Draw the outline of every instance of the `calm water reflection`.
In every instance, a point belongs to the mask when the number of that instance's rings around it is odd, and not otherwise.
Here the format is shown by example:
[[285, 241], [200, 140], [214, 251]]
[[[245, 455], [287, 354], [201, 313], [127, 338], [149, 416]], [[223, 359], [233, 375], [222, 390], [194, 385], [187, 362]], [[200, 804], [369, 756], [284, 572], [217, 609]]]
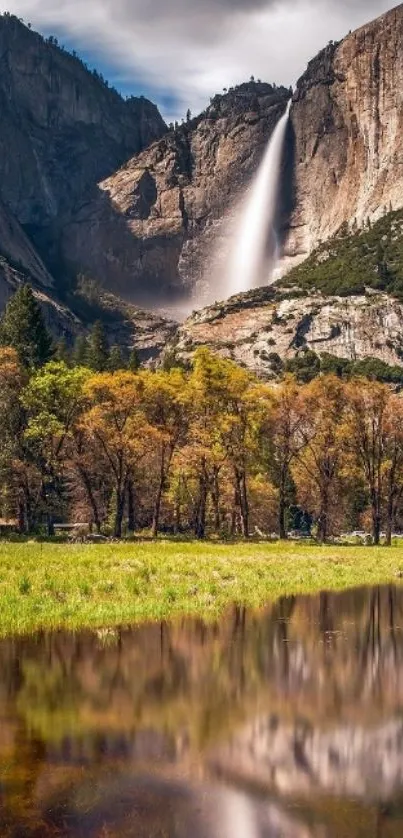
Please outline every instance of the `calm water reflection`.
[[214, 626], [195, 621], [80, 634], [57, 633], [0, 641], [0, 835], [4, 838], [44, 838], [60, 836], [82, 838], [300, 838], [402, 838], [403, 827], [403, 588], [389, 588], [279, 600], [259, 615], [237, 608]]

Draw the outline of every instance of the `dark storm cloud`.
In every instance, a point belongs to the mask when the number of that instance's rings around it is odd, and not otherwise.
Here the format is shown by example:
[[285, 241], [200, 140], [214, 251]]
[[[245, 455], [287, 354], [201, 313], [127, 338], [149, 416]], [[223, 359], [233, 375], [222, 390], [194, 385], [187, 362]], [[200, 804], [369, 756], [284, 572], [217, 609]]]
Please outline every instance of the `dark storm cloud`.
[[280, 84], [293, 84], [304, 69], [309, 59], [328, 41], [340, 39], [350, 30], [365, 23], [392, 6], [390, 0], [265, 0], [57, 0], [8, 0], [8, 8], [40, 28], [66, 35], [69, 42], [98, 56], [104, 73], [127, 89], [132, 84], [142, 85], [145, 92], [162, 101], [177, 101], [177, 106], [169, 117], [184, 113], [188, 105], [195, 111], [205, 106], [208, 97], [224, 87], [240, 82], [251, 75]]

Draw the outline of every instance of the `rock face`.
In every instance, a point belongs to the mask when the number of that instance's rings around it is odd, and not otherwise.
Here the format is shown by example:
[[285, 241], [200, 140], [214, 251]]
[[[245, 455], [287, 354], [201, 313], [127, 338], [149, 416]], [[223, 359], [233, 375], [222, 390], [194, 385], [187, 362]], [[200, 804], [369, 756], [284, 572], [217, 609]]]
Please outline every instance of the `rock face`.
[[23, 269], [28, 277], [35, 282], [45, 287], [52, 287], [53, 280], [42, 261], [35, 250], [32, 244], [10, 211], [0, 202], [0, 262], [3, 266], [3, 274], [7, 265], [16, 269]]
[[9, 298], [21, 283], [29, 281], [34, 287], [34, 292], [42, 308], [47, 324], [56, 337], [65, 337], [71, 341], [80, 331], [81, 325], [78, 319], [65, 307], [52, 298], [53, 286], [53, 280], [32, 244], [12, 214], [0, 202], [0, 311], [3, 310]]
[[140, 362], [146, 365], [157, 360], [164, 351], [166, 347], [175, 337], [178, 327], [177, 323], [167, 318], [143, 309], [126, 302], [112, 294], [103, 291], [99, 298], [99, 302], [104, 312], [107, 322], [108, 337], [110, 345], [117, 345], [136, 350]]
[[125, 101], [113, 90], [109, 89], [100, 77], [90, 72], [81, 61], [26, 27], [15, 17], [6, 14], [0, 17], [0, 198], [38, 245], [57, 250], [58, 231], [62, 216], [71, 212], [74, 205], [97, 181], [110, 174], [128, 158], [165, 133], [166, 127], [156, 107], [144, 98]]
[[302, 351], [309, 349], [318, 354], [328, 353], [337, 357], [357, 361], [371, 356], [392, 365], [401, 365], [403, 355], [403, 304], [386, 294], [368, 291], [365, 295], [346, 297], [327, 297], [315, 292], [310, 296], [293, 295], [293, 291], [283, 294], [280, 289], [262, 289], [235, 297], [225, 303], [215, 305], [193, 315], [178, 329], [175, 348], [179, 356], [188, 360], [198, 346], [207, 345], [224, 357], [229, 358], [263, 376], [272, 376], [279, 356], [282, 360], [293, 358]]
[[130, 299], [142, 297], [153, 302], [190, 289], [204, 275], [206, 258], [211, 255], [211, 248], [224, 216], [248, 183], [260, 160], [267, 142], [291, 95], [285, 88], [273, 89], [270, 85], [252, 82], [238, 87], [224, 96], [217, 96], [207, 110], [199, 117], [171, 132], [101, 183], [89, 200], [83, 203], [63, 235], [63, 257], [75, 261], [76, 267], [89, 273], [106, 286]]
[[[5, 14], [0, 18], [0, 311], [21, 282], [30, 282], [41, 305], [48, 325], [56, 337], [66, 337], [69, 342], [86, 327], [67, 307], [59, 302], [57, 289], [68, 282], [68, 255], [65, 263], [61, 264], [59, 242], [61, 229], [74, 212], [74, 208], [99, 180], [115, 171], [123, 162], [166, 133], [166, 126], [156, 107], [143, 97], [124, 100], [95, 73], [91, 73], [78, 58], [60, 49], [53, 39], [47, 41], [24, 25], [15, 17]], [[138, 346], [140, 357], [146, 360], [157, 354], [172, 331], [171, 323], [164, 332], [164, 321], [134, 309], [129, 313], [116, 312], [116, 322], [110, 325], [111, 343], [115, 340]]]
[[287, 256], [301, 260], [320, 242], [330, 237], [345, 223], [362, 225], [368, 217], [375, 220], [391, 208], [396, 209], [403, 206], [403, 142], [403, 4], [352, 34], [338, 44], [331, 44], [309, 64], [307, 71], [298, 83], [291, 114], [294, 137], [294, 169], [295, 207], [290, 220], [290, 236], [287, 247]]
[[339, 726], [328, 731], [300, 725], [280, 725], [278, 719], [258, 718], [234, 738], [231, 744], [222, 748], [213, 761], [213, 765], [222, 773], [234, 776], [239, 780], [260, 786], [268, 786], [285, 795], [303, 796], [314, 792], [362, 799], [388, 800], [401, 790], [403, 779], [403, 765], [401, 754], [403, 739], [403, 725], [398, 719], [389, 720], [377, 728]]

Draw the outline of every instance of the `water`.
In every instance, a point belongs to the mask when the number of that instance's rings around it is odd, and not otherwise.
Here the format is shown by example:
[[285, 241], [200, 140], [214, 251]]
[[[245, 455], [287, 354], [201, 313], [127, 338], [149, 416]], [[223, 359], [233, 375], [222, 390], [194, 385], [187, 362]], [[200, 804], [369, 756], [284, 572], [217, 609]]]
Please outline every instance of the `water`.
[[0, 834], [2, 838], [327, 838], [401, 838], [403, 831], [403, 588], [388, 587], [281, 600], [257, 614], [237, 607], [213, 625], [194, 619], [128, 629], [72, 634], [60, 632], [0, 641]]
[[229, 262], [227, 286], [227, 296], [231, 296], [266, 284], [279, 256], [275, 224], [278, 206], [279, 182], [283, 150], [291, 103], [290, 99], [285, 113], [278, 123], [269, 141], [266, 152], [250, 189], [240, 209], [239, 220], [236, 227], [233, 246]]

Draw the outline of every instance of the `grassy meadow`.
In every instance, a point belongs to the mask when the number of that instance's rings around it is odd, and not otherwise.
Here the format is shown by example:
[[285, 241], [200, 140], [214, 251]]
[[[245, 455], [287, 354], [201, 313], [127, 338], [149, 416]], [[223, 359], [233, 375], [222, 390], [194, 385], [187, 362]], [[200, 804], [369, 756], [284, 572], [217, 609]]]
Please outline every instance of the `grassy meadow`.
[[355, 586], [398, 582], [403, 573], [403, 547], [384, 548], [316, 546], [297, 543], [240, 543], [228, 545], [208, 543], [184, 543], [161, 540], [157, 542], [135, 542], [98, 545], [73, 545], [46, 543], [4, 543], [0, 545], [0, 636], [25, 633], [44, 628], [70, 628], [102, 627], [189, 615], [212, 618], [233, 603], [259, 607], [269, 600], [284, 595], [315, 592], [324, 589], [335, 590]]

